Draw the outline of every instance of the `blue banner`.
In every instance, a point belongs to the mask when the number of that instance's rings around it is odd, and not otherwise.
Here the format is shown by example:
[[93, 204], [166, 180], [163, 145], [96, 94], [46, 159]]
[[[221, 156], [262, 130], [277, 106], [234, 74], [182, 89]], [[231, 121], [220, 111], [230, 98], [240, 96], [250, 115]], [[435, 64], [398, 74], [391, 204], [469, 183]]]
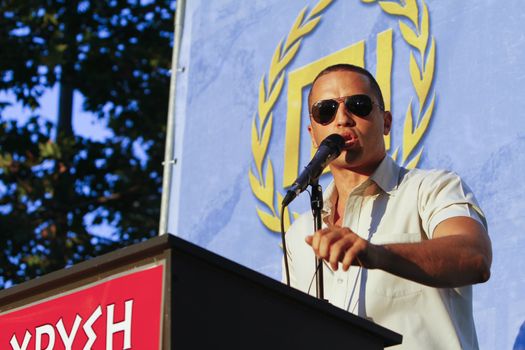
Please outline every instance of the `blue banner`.
[[[283, 1], [191, 0], [186, 5], [181, 48], [177, 70], [175, 137], [176, 164], [170, 197], [168, 224], [170, 232], [276, 279], [280, 279], [282, 250], [280, 246], [279, 226], [282, 195], [311, 157], [311, 143], [307, 130], [307, 93], [313, 78], [322, 68], [337, 62], [351, 63], [366, 67], [376, 76], [385, 96], [386, 107], [392, 111], [394, 120], [392, 134], [386, 140], [388, 151], [399, 164], [409, 167], [449, 169], [460, 174], [473, 190], [487, 217], [494, 255], [491, 280], [474, 288], [474, 310], [480, 347], [484, 349], [521, 349], [525, 335], [517, 336], [525, 319], [525, 270], [523, 266], [525, 207], [521, 202], [525, 189], [521, 172], [525, 167], [525, 119], [519, 114], [525, 107], [523, 96], [525, 73], [525, 13], [521, 0], [499, 1], [452, 2], [412, 0], [401, 1]], [[283, 215], [287, 227], [299, 213], [309, 210], [308, 196], [302, 194]], [[330, 176], [322, 176], [321, 182], [325, 187]]]

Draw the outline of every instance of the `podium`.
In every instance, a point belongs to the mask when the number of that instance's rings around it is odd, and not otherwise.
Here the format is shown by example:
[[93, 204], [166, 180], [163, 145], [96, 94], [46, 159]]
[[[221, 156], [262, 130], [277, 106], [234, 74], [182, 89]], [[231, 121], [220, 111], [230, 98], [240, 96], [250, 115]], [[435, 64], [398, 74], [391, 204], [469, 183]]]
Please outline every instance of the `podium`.
[[5, 349], [183, 349], [317, 349], [323, 348], [348, 349], [380, 349], [401, 343], [401, 335], [335, 307], [183, 240], [172, 235], [163, 235], [52, 273], [0, 292], [0, 348]]

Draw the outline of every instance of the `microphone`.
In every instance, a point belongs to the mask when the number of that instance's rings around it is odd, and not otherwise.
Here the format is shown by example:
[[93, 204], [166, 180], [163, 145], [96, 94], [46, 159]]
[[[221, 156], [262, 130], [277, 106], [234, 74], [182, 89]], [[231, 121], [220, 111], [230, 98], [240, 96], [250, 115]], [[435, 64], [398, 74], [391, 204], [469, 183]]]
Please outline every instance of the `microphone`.
[[288, 191], [282, 202], [283, 207], [287, 206], [291, 202], [302, 192], [305, 190], [307, 186], [318, 180], [323, 170], [328, 164], [339, 156], [344, 146], [345, 142], [344, 138], [338, 134], [332, 134], [324, 139], [321, 143], [317, 151], [312, 159], [292, 185], [292, 187]]

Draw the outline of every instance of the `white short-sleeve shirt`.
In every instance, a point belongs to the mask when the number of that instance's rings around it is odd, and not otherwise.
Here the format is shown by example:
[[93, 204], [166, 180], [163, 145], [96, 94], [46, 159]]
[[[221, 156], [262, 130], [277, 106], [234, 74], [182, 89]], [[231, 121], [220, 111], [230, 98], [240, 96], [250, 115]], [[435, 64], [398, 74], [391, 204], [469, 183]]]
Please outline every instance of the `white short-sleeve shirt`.
[[[478, 345], [472, 313], [472, 286], [451, 289], [429, 287], [376, 269], [370, 270], [353, 266], [346, 273], [340, 268], [333, 272], [325, 262], [324, 267], [324, 297], [332, 304], [397, 332], [403, 335], [403, 343], [394, 349], [477, 349]], [[432, 170], [409, 170], [399, 167], [388, 155], [368, 180], [353, 189], [347, 201], [343, 225], [374, 244], [419, 242], [430, 239], [436, 226], [445, 219], [460, 216], [472, 217], [486, 227], [485, 218], [471, 191], [457, 175], [451, 172]], [[310, 212], [302, 215], [296, 220], [286, 234], [286, 238], [290, 271], [291, 286], [315, 296], [315, 257], [313, 251], [305, 242], [305, 237], [313, 233], [313, 218]], [[323, 217], [326, 222], [332, 213], [331, 209], [335, 188], [332, 182], [325, 191]]]

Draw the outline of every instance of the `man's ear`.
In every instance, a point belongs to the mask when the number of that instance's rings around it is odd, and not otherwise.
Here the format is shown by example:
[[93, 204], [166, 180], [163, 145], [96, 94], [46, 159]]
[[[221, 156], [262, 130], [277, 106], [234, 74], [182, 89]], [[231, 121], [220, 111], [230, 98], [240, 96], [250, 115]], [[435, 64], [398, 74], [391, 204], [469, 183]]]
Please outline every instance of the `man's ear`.
[[318, 148], [318, 145], [316, 141], [315, 140], [315, 139], [312, 126], [310, 123], [307, 127], [309, 133], [311, 138], [312, 144], [315, 148]]
[[390, 111], [385, 111], [384, 114], [383, 119], [384, 117], [384, 135], [388, 135], [390, 133], [392, 124], [392, 115]]

